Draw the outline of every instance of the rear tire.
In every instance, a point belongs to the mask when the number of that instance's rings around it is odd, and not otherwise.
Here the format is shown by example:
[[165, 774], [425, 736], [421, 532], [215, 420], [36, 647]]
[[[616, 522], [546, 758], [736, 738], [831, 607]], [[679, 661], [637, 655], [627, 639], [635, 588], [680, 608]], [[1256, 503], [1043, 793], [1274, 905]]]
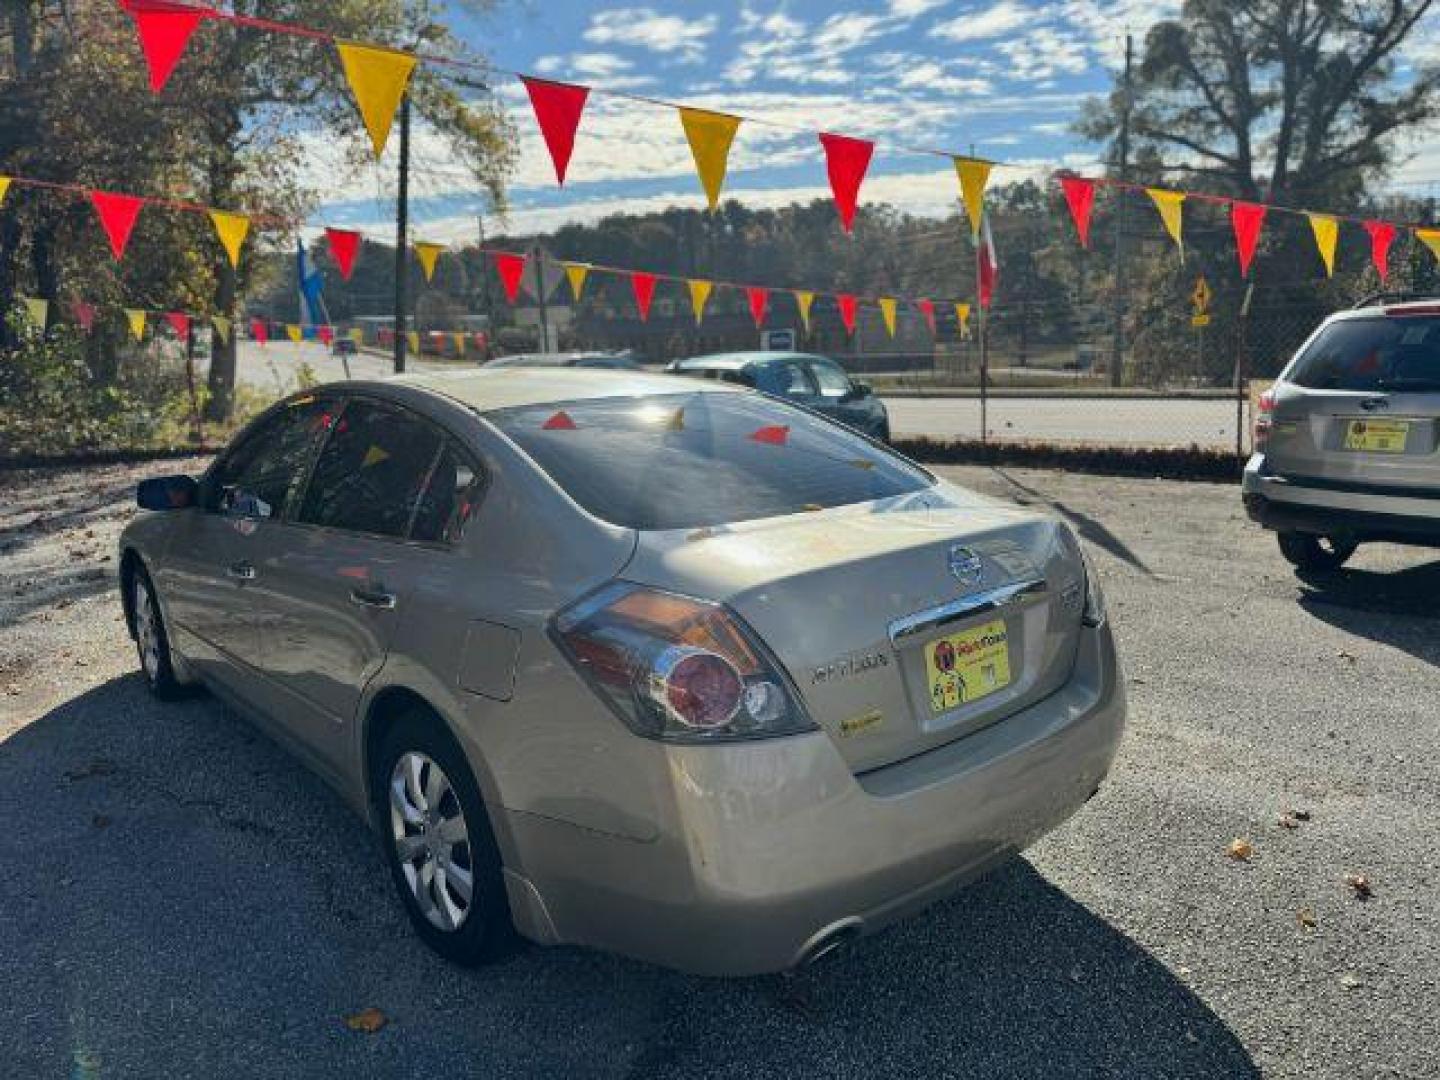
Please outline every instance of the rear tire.
[[502, 873], [502, 861], [477, 783], [462, 751], [440, 719], [428, 710], [416, 707], [395, 719], [383, 738], [374, 762], [372, 787], [385, 855], [397, 893], [419, 937], [434, 951], [456, 964], [475, 966], [501, 958], [513, 949], [516, 939]]
[[1340, 569], [1358, 547], [1358, 542], [1291, 531], [1283, 531], [1276, 534], [1282, 555], [1298, 569], [1313, 572], [1331, 572]]

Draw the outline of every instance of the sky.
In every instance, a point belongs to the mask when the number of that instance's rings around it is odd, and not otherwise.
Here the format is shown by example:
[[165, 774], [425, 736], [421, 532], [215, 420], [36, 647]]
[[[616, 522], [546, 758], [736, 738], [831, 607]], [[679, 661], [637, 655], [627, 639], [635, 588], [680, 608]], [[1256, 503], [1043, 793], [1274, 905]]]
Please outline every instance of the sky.
[[[564, 189], [559, 187], [519, 79], [497, 72], [496, 91], [519, 132], [519, 161], [509, 189], [509, 216], [500, 221], [432, 135], [420, 130], [413, 150], [412, 217], [416, 236], [451, 242], [476, 236], [476, 212], [485, 214], [490, 234], [547, 232], [569, 221], [590, 222], [614, 212], [705, 205], [675, 110], [600, 93], [607, 89], [770, 120], [742, 125], [731, 154], [725, 195], [760, 208], [828, 195], [818, 129], [871, 139], [878, 143], [861, 201], [885, 201], [918, 215], [939, 216], [956, 210], [958, 190], [948, 159], [916, 149], [982, 156], [1005, 162], [994, 183], [1063, 166], [1094, 173], [1098, 149], [1070, 131], [1085, 98], [1107, 92], [1122, 62], [1125, 32], [1135, 33], [1137, 50], [1149, 24], [1178, 11], [1179, 0], [774, 0], [651, 0], [587, 3], [570, 0], [512, 0], [480, 15], [452, 0], [449, 19], [458, 36], [500, 68], [592, 86]], [[376, 196], [394, 170], [393, 145], [377, 169], [352, 173], [322, 154], [317, 160], [330, 196], [316, 216], [328, 223], [382, 231], [391, 216]], [[1411, 189], [1440, 177], [1440, 151], [1426, 148], [1398, 179]], [[1414, 51], [1440, 42], [1433, 26]]]

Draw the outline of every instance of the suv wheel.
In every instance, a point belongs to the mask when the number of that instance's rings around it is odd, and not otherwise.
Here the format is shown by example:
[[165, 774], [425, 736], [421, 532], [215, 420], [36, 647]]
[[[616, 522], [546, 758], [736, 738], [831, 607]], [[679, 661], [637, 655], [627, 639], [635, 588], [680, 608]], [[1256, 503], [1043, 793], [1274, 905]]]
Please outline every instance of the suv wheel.
[[420, 708], [397, 718], [385, 736], [375, 763], [375, 792], [383, 842], [394, 885], [419, 936], [437, 953], [458, 964], [473, 966], [504, 956], [515, 940], [502, 873], [502, 862], [477, 784], [461, 750], [437, 716]]
[[1353, 541], [1290, 531], [1283, 531], [1276, 534], [1282, 555], [1300, 570], [1322, 572], [1338, 570], [1357, 549], [1358, 544]]

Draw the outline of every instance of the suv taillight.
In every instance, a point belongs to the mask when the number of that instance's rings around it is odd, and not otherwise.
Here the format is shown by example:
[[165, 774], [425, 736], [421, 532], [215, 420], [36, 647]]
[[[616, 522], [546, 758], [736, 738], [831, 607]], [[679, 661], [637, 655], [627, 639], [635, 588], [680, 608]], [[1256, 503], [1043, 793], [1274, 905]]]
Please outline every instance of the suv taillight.
[[725, 606], [625, 582], [612, 582], [559, 613], [552, 623], [553, 636], [565, 654], [600, 696], [634, 732], [646, 737], [672, 741], [699, 742], [770, 737], [815, 729], [788, 680], [753, 632]]
[[1255, 420], [1253, 439], [1253, 446], [1256, 451], [1263, 449], [1268, 440], [1272, 424], [1272, 415], [1275, 404], [1275, 394], [1272, 387], [1261, 393], [1257, 401], [1258, 411]]

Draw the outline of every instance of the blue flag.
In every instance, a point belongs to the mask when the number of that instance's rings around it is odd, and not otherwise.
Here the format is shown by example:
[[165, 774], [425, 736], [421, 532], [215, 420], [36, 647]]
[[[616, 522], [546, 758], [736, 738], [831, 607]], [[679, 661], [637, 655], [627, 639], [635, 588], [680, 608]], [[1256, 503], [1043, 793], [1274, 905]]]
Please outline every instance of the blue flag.
[[302, 327], [310, 328], [328, 322], [323, 303], [323, 278], [319, 270], [311, 264], [302, 241], [297, 239], [297, 278], [299, 290], [300, 323]]

